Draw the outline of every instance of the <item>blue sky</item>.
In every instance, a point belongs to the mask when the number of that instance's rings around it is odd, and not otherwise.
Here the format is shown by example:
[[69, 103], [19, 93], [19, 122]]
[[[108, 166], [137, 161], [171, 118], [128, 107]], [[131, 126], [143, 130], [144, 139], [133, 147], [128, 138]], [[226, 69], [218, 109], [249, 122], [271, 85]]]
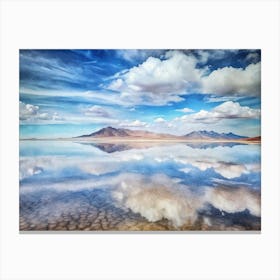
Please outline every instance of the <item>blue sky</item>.
[[138, 129], [182, 135], [195, 130], [214, 130], [218, 132], [231, 132], [242, 135], [255, 136], [260, 134], [260, 99], [261, 83], [260, 79], [261, 61], [261, 55], [260, 50], [20, 50], [20, 92], [19, 96], [20, 124], [20, 138], [35, 137], [39, 138], [68, 137], [89, 133], [106, 126], [112, 126], [120, 128]]

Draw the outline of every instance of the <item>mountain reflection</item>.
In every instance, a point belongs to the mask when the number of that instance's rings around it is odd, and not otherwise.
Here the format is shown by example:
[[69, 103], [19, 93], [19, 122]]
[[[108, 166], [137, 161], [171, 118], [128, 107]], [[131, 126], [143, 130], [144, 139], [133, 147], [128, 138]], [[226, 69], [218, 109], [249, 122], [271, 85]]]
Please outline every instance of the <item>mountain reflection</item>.
[[[144, 149], [153, 147], [158, 146], [174, 145], [174, 143], [158, 142], [139, 142], [133, 141], [135, 142], [123, 143], [118, 143], [94, 142], [76, 142], [83, 145], [91, 146], [99, 149], [107, 153], [111, 153], [124, 151], [134, 149]], [[196, 142], [190, 142], [188, 143], [182, 143], [185, 145], [191, 148], [196, 149], [213, 149], [219, 147], [227, 147], [231, 148], [237, 146], [244, 145], [248, 145], [244, 143], [230, 142], [212, 142], [208, 143]]]
[[211, 149], [219, 147], [227, 147], [231, 148], [235, 146], [246, 145], [248, 145], [244, 143], [232, 142], [218, 142], [214, 143], [214, 142], [212, 143], [187, 143], [186, 145], [194, 149]]
[[138, 142], [135, 141], [131, 142], [112, 143], [102, 142], [96, 142], [92, 143], [86, 142], [76, 142], [83, 145], [91, 146], [105, 152], [110, 153], [125, 151], [133, 149], [145, 149], [158, 146], [163, 146], [170, 145], [173, 143], [149, 142]]
[[133, 147], [129, 145], [125, 144], [121, 144], [107, 143], [87, 143], [79, 142], [79, 144], [91, 146], [95, 148], [97, 148], [101, 150], [102, 151], [109, 153], [113, 153], [115, 152], [128, 150], [133, 149]]

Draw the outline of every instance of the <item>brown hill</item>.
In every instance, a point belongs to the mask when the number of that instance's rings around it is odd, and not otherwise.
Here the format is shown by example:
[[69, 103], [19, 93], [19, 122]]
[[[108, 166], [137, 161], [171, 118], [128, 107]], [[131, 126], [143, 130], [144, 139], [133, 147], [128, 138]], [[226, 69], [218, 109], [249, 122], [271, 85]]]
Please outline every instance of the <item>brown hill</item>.
[[118, 138], [122, 137], [127, 138], [147, 138], [151, 139], [172, 138], [178, 138], [180, 137], [174, 135], [168, 134], [163, 134], [140, 130], [134, 130], [118, 128], [114, 128], [109, 126], [110, 127], [103, 128], [97, 131], [87, 135], [78, 136], [78, 138], [90, 137], [95, 138], [117, 137]]
[[256, 141], [260, 142], [261, 140], [261, 136], [255, 136], [257, 137], [252, 137], [243, 139], [241, 140], [250, 141]]

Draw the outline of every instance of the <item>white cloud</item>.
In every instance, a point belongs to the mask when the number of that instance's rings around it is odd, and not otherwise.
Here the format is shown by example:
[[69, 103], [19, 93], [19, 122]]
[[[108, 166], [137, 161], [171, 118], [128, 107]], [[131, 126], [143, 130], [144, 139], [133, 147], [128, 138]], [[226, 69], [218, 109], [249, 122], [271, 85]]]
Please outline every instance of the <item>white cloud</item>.
[[145, 122], [143, 122], [139, 120], [130, 121], [126, 120], [127, 121], [123, 121], [119, 123], [119, 126], [122, 127], [144, 127], [148, 124]]
[[241, 95], [245, 94], [250, 95], [256, 95], [260, 94], [261, 86], [261, 66], [260, 61], [259, 63], [253, 64], [248, 65], [245, 69], [240, 68], [226, 67], [215, 70], [208, 75], [201, 79], [203, 93], [226, 94]]
[[[260, 118], [261, 113], [260, 109], [253, 109], [249, 107], [245, 106], [241, 106], [238, 102], [228, 101], [214, 107], [211, 111], [201, 110], [196, 113], [184, 115], [180, 117], [177, 117], [169, 121], [167, 121], [161, 118], [154, 119], [154, 124], [160, 124], [166, 127], [173, 127], [178, 130], [184, 130], [186, 125], [190, 128], [192, 123], [196, 125], [199, 124], [207, 124], [211, 123], [211, 124], [223, 121], [223, 120], [246, 119], [256, 119]], [[194, 127], [194, 129], [198, 129], [198, 127]]]
[[164, 123], [166, 120], [164, 118], [158, 117], [160, 118], [157, 118], [153, 121], [156, 123]]
[[[128, 61], [144, 61], [144, 62], [129, 69], [123, 70], [108, 78], [99, 86], [101, 86], [116, 92], [109, 91], [101, 93], [89, 91], [87, 92], [75, 92], [55, 89], [45, 91], [41, 89], [32, 90], [24, 88], [24, 84], [21, 85], [21, 91], [34, 94], [65, 96], [82, 96], [88, 99], [91, 99], [100, 104], [115, 104], [123, 106], [146, 105], [154, 105], [159, 106], [169, 104], [173, 102], [179, 102], [184, 100], [182, 96], [193, 92], [208, 94], [237, 96], [248, 95], [258, 95], [260, 92], [260, 62], [254, 64], [258, 54], [255, 52], [248, 53], [246, 61], [253, 62], [244, 69], [240, 68], [226, 67], [215, 70], [209, 74], [209, 67], [198, 68], [198, 63], [206, 63], [211, 59], [221, 59], [231, 53], [238, 51], [236, 50], [198, 50], [195, 52], [189, 52], [177, 50], [165, 52], [161, 50], [157, 51], [151, 50], [119, 50], [117, 55], [122, 57]], [[73, 80], [69, 73], [61, 70], [63, 78]], [[37, 62], [49, 66], [49, 64], [44, 57], [42, 62], [39, 58]], [[43, 70], [49, 72], [48, 67]], [[84, 80], [80, 76], [79, 80]], [[110, 80], [109, 84], [105, 85]]]
[[260, 109], [253, 109], [247, 106], [243, 106], [243, 108], [238, 102], [228, 101], [227, 101], [216, 107], [215, 107], [213, 111], [217, 113], [221, 114], [222, 117], [233, 118], [258, 118], [260, 115]]
[[235, 96], [212, 96], [212, 95], [210, 96], [206, 95], [203, 100], [204, 101], [207, 103], [218, 102], [235, 101], [239, 100], [239, 99], [243, 97]]
[[133, 92], [129, 91], [131, 92], [122, 92], [118, 98], [117, 102], [125, 106], [132, 105], [143, 105], [152, 106], [150, 105], [156, 106], [160, 106], [168, 104], [171, 102], [179, 102], [184, 100], [183, 98], [178, 95], [174, 94], [169, 94], [171, 95], [164, 96], [164, 94], [153, 94], [145, 92], [141, 92], [137, 93]]
[[100, 106], [96, 105], [89, 107], [84, 110], [85, 115], [92, 116], [107, 118], [109, 118], [111, 116], [109, 112], [107, 110]]
[[[219, 105], [211, 110], [212, 111], [201, 110], [195, 114], [187, 115], [184, 119], [193, 122], [211, 123], [216, 122], [222, 119], [238, 119], [242, 118], [247, 119], [258, 119], [260, 116], [260, 109], [253, 109], [247, 106], [241, 106], [238, 102], [228, 101]], [[184, 115], [181, 119], [182, 120], [183, 120]]]
[[229, 52], [233, 52], [236, 50], [225, 50], [197, 51], [196, 55], [175, 50], [166, 52], [164, 56], [160, 58], [150, 56], [141, 64], [121, 73], [118, 73], [107, 87], [107, 88], [120, 93], [120, 99], [123, 103], [149, 105], [165, 105], [171, 102], [178, 102], [183, 100], [181, 96], [193, 92], [199, 92], [207, 94], [228, 95], [256, 95], [260, 94], [260, 62], [248, 65], [245, 69], [240, 68], [228, 67], [220, 68], [209, 73], [209, 67], [197, 68], [197, 63], [206, 63], [209, 58], [221, 59]]
[[56, 112], [54, 113], [53, 114], [52, 119], [55, 120], [63, 120], [63, 118], [59, 116], [60, 115]]
[[181, 108], [183, 109], [179, 109], [175, 110], [178, 111], [186, 113], [194, 112], [194, 110], [189, 108]]
[[150, 56], [157, 56], [161, 55], [164, 51], [165, 50], [154, 50], [150, 49], [146, 50], [130, 49], [126, 49], [128, 50], [117, 50], [117, 55], [130, 62], [136, 63], [135, 62], [135, 60], [144, 60], [148, 58]]
[[19, 117], [20, 121], [25, 122], [35, 122], [40, 120], [43, 121], [47, 120], [50, 121], [58, 121], [63, 120], [63, 118], [59, 116], [60, 115], [56, 112], [52, 113], [44, 112], [40, 112], [39, 107], [39, 106], [34, 105], [25, 103], [20, 101], [19, 104]]
[[30, 104], [26, 104], [20, 101], [19, 104], [20, 121], [21, 120], [25, 120], [29, 119], [29, 118], [37, 115], [39, 108], [39, 106], [32, 105]]
[[197, 52], [199, 62], [204, 64], [205, 62], [206, 64], [210, 56], [210, 52], [203, 50], [197, 50], [196, 54]]
[[156, 132], [166, 133], [166, 132], [177, 135], [181, 135], [185, 134], [194, 130], [209, 130], [209, 124], [211, 124], [211, 129], [221, 133], [222, 132], [231, 132], [242, 135], [248, 135], [255, 136], [260, 133], [256, 126], [254, 125], [251, 127], [247, 125], [244, 127], [240, 122], [245, 119], [259, 119], [261, 114], [260, 109], [254, 109], [247, 106], [241, 106], [238, 102], [228, 101], [214, 107], [211, 111], [204, 110], [200, 110], [199, 112], [187, 114], [174, 118], [170, 120], [166, 120], [162, 118], [156, 118], [153, 122], [149, 124], [149, 129]]
[[133, 67], [127, 72], [119, 76], [119, 78], [111, 82], [108, 88], [117, 91], [122, 92], [121, 98], [129, 99], [131, 103], [135, 99], [140, 103], [137, 104], [144, 104], [163, 105], [169, 102], [177, 102], [182, 100], [179, 94], [185, 94], [187, 90], [193, 88], [199, 81], [202, 71], [201, 69], [196, 69], [197, 59], [192, 55], [187, 55], [179, 51], [170, 51], [165, 53], [165, 59], [162, 60], [151, 56], [143, 63], [138, 66]]
[[92, 100], [93, 102], [97, 102], [100, 104], [106, 105], [111, 104], [131, 107], [131, 105], [136, 105], [137, 103], [136, 101], [134, 102], [122, 97], [119, 93], [109, 93], [103, 94], [105, 93], [100, 93], [92, 91], [88, 91], [84, 93], [84, 95], [88, 100]]
[[108, 87], [108, 89], [113, 90], [119, 90], [124, 84], [123, 80], [118, 78], [119, 79], [114, 80]]

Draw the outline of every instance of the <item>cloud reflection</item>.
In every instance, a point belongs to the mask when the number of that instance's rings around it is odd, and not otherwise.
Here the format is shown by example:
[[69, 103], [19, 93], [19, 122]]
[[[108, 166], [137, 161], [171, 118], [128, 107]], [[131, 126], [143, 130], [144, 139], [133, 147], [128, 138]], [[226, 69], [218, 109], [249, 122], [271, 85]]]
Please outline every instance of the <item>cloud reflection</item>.
[[[251, 154], [240, 152], [240, 146], [236, 147], [243, 157], [231, 148], [222, 147], [209, 150], [194, 150], [184, 145], [174, 145], [156, 146], [140, 150], [134, 149], [111, 153], [96, 153], [92, 156], [53, 156], [21, 157], [20, 162], [20, 194], [27, 194], [38, 193], [42, 191], [52, 193], [93, 191], [98, 189], [106, 192], [112, 199], [114, 206], [120, 209], [129, 210], [136, 214], [139, 214], [150, 222], [157, 222], [165, 219], [169, 221], [171, 225], [177, 228], [194, 224], [202, 218], [204, 224], [211, 226], [213, 216], [208, 217], [203, 214], [208, 211], [209, 205], [221, 212], [232, 214], [248, 211], [251, 216], [260, 217], [261, 213], [260, 190], [253, 190], [255, 182], [250, 176], [247, 181], [233, 181], [243, 175], [257, 174], [260, 170], [260, 165], [254, 156], [258, 151], [251, 148]], [[200, 183], [196, 187], [191, 180], [194, 173]], [[208, 175], [202, 180], [206, 171]], [[60, 205], [58, 200], [55, 205]]]
[[196, 221], [199, 212], [204, 210], [209, 204], [218, 209], [230, 213], [244, 212], [247, 208], [251, 215], [260, 217], [260, 194], [257, 192], [244, 187], [227, 187], [223, 186], [212, 188], [206, 187], [197, 192], [192, 190], [189, 186], [181, 184], [163, 174], [158, 174], [148, 177], [132, 174], [125, 174], [119, 178], [120, 181], [117, 189], [113, 191], [113, 196], [116, 200], [121, 205], [130, 209], [135, 213], [139, 213], [147, 219], [152, 222], [158, 221], [164, 218], [172, 221], [173, 225], [177, 227], [188, 224], [192, 224]]

